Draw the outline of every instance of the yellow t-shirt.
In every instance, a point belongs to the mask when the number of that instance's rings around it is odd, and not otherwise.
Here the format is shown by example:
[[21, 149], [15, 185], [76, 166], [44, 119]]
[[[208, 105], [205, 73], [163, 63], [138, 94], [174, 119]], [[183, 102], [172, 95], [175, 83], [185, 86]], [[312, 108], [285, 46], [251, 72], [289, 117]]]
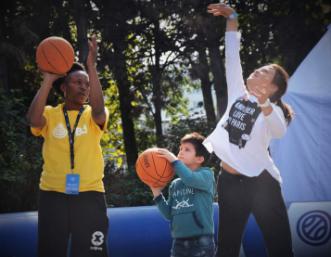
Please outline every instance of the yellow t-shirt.
[[[43, 161], [44, 159], [43, 169], [40, 180], [40, 189], [50, 191], [65, 192], [65, 188], [66, 174], [71, 173], [70, 164], [70, 149], [67, 129], [63, 111], [63, 103], [55, 107], [50, 106], [46, 106], [43, 114], [46, 119], [46, 125], [42, 128], [31, 128], [32, 134], [36, 136], [42, 136], [44, 139], [42, 151]], [[79, 191], [95, 191], [104, 192], [103, 178], [104, 174], [104, 163], [100, 141], [104, 131], [95, 123], [92, 117], [92, 108], [87, 104], [81, 116], [75, 132], [74, 149], [74, 168], [73, 173], [80, 174], [80, 186]], [[68, 113], [71, 129], [72, 130], [76, 120], [79, 111], [71, 110]], [[103, 129], [105, 129], [108, 121], [108, 111], [106, 108], [107, 119]]]

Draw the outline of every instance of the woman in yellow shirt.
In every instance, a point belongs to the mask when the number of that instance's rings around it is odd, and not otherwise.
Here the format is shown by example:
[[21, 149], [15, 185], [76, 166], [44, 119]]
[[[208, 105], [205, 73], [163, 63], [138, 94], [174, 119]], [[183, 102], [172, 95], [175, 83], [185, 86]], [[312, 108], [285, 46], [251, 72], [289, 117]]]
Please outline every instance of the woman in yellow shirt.
[[[64, 76], [43, 72], [43, 81], [28, 110], [27, 117], [32, 133], [36, 136], [42, 136], [44, 140], [42, 152], [44, 162], [40, 182], [40, 189], [38, 215], [38, 255], [47, 257], [56, 256], [67, 256], [69, 238], [71, 242], [70, 256], [108, 256], [107, 242], [108, 226], [108, 220], [103, 181], [103, 174], [104, 166], [100, 140], [106, 127], [108, 119], [108, 112], [104, 105], [103, 94], [96, 68], [97, 43], [94, 36], [89, 43], [89, 52], [87, 60], [87, 73], [81, 64], [75, 63], [69, 72]], [[45, 105], [52, 86], [59, 85], [64, 97], [64, 102], [55, 107]], [[85, 103], [89, 100], [89, 104]]]

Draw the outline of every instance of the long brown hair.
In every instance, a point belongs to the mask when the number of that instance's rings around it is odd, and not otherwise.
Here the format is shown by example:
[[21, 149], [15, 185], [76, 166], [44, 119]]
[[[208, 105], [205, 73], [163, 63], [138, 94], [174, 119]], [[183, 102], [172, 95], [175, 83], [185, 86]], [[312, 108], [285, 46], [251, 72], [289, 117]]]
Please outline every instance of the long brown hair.
[[278, 89], [270, 98], [271, 102], [272, 102], [278, 105], [282, 110], [284, 114], [286, 120], [288, 125], [292, 120], [293, 118], [293, 111], [291, 107], [291, 106], [286, 103], [283, 102], [281, 98], [285, 93], [287, 89], [289, 76], [287, 72], [286, 72], [284, 68], [277, 64], [271, 64], [275, 71], [275, 75], [272, 81], [272, 83], [276, 85]]

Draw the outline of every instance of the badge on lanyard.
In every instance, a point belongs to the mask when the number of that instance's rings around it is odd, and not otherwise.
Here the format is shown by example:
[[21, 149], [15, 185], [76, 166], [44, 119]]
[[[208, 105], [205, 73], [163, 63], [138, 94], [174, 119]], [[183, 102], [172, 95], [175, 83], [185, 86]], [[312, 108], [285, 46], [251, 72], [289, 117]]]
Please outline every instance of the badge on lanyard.
[[73, 131], [71, 131], [69, 119], [67, 112], [67, 110], [64, 105], [63, 111], [66, 123], [66, 125], [68, 132], [69, 143], [70, 151], [70, 160], [71, 174], [67, 174], [66, 176], [66, 180], [65, 189], [66, 194], [75, 195], [79, 195], [80, 176], [79, 174], [75, 174], [73, 173], [74, 169], [74, 150], [75, 132], [80, 118], [83, 111], [84, 111], [84, 107], [80, 108], [79, 112], [77, 116], [76, 121], [74, 125]]
[[76, 195], [80, 194], [79, 193], [80, 175], [78, 174], [67, 174], [66, 177], [66, 185], [65, 190], [66, 188], [66, 194]]

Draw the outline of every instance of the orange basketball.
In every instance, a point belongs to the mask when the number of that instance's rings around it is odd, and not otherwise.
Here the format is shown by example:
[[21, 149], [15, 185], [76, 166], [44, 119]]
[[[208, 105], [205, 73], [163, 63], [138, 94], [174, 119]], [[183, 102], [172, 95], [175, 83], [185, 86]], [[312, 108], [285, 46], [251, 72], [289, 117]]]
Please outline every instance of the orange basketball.
[[174, 177], [174, 172], [172, 167], [169, 161], [162, 157], [158, 157], [156, 152], [158, 148], [150, 148], [141, 153], [138, 157], [136, 164], [136, 171], [141, 181], [150, 186], [156, 188], [163, 187]]
[[60, 37], [53, 36], [45, 39], [38, 45], [36, 52], [36, 61], [38, 66], [40, 70], [45, 71], [52, 73], [59, 74], [64, 74], [69, 71], [72, 66], [74, 62], [74, 50], [71, 44], [65, 39]]

